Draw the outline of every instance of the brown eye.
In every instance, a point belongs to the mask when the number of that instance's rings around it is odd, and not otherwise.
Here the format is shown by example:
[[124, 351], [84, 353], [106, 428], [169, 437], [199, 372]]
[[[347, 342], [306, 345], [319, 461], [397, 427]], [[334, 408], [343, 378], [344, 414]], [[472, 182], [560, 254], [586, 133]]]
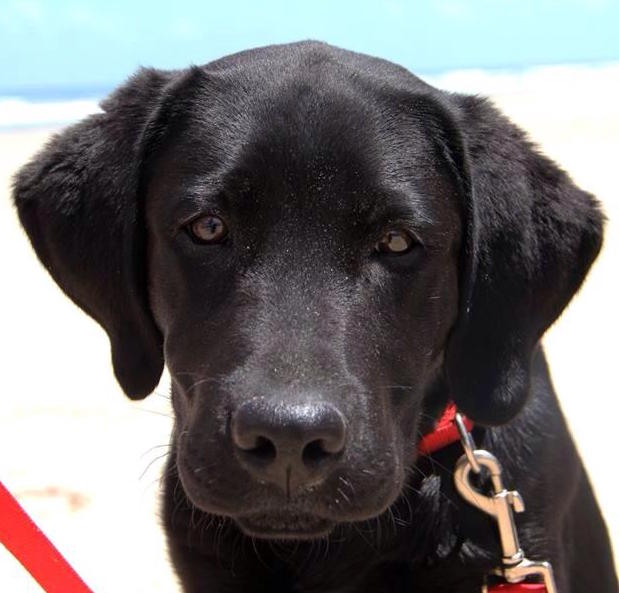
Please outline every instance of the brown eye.
[[375, 249], [378, 253], [400, 255], [404, 254], [409, 252], [416, 242], [410, 234], [405, 231], [399, 230], [394, 230], [386, 233], [375, 245]]
[[202, 243], [209, 244], [219, 243], [225, 239], [228, 234], [228, 230], [226, 225], [222, 219], [216, 216], [207, 215], [196, 219], [189, 224], [188, 228], [191, 235], [194, 239]]

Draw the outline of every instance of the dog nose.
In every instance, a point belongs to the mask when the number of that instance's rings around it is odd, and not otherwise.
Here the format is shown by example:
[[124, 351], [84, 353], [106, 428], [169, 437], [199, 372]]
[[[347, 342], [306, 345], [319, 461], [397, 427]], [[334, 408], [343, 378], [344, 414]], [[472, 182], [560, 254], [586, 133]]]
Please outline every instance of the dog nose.
[[295, 404], [283, 403], [272, 403], [267, 400], [255, 398], [241, 405], [233, 415], [231, 423], [231, 434], [238, 456], [243, 464], [256, 478], [274, 483], [290, 494], [291, 489], [318, 482], [325, 478], [331, 470], [334, 462], [344, 450], [346, 438], [346, 426], [343, 416], [335, 406], [324, 402]]

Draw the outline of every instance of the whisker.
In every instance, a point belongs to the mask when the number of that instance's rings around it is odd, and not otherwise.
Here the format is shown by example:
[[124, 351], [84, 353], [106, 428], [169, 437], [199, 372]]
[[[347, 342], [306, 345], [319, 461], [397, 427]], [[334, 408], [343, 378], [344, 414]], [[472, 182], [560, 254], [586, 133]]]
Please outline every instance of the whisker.
[[139, 477], [139, 480], [141, 480], [153, 464], [157, 462], [159, 460], [168, 456], [169, 452], [170, 451], [166, 451], [166, 452], [156, 457], [148, 463], [146, 467]]
[[171, 401], [171, 396], [168, 394], [162, 393], [158, 391], [154, 391], [153, 394], [164, 399]]
[[151, 447], [146, 451], [144, 453], [140, 455], [140, 459], [142, 459], [147, 455], [156, 449], [162, 448], [165, 447], [170, 447], [173, 445], [170, 443], [165, 443], [167, 444], [163, 444], [155, 445]]
[[349, 497], [343, 492], [341, 488], [338, 487], [336, 491], [350, 506], [351, 502], [351, 501]]

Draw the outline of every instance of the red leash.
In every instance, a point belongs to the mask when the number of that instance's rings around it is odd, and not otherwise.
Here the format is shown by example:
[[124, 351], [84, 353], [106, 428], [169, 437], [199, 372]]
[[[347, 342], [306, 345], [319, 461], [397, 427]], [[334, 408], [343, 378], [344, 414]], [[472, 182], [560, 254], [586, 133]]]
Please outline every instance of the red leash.
[[[0, 541], [16, 558], [47, 593], [93, 593], [49, 540], [26, 513], [16, 500], [0, 482]], [[428, 455], [451, 444], [460, 440], [459, 433], [454, 421], [457, 410], [455, 404], [449, 404], [432, 432], [424, 436], [418, 444], [419, 455]], [[505, 584], [492, 585], [487, 588], [487, 593], [547, 593], [544, 584]], [[472, 430], [473, 423], [465, 418], [464, 420], [467, 430]]]
[[0, 541], [15, 557], [47, 593], [93, 593], [67, 562], [60, 553], [26, 513], [16, 500], [0, 482]]

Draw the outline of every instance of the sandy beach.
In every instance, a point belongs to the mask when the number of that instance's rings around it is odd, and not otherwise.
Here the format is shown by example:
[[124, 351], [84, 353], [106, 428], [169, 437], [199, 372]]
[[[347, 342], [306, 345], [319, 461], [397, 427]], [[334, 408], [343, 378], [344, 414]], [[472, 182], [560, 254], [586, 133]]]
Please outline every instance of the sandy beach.
[[[154, 394], [142, 402], [130, 402], [116, 385], [110, 366], [108, 341], [103, 331], [63, 295], [37, 261], [17, 221], [10, 202], [10, 177], [48, 139], [49, 130], [0, 130], [0, 265], [4, 280], [0, 296], [0, 364], [3, 388], [0, 430], [0, 478], [97, 593], [171, 593], [179, 590], [167, 558], [163, 533], [159, 526], [159, 483], [171, 424], [166, 377]], [[506, 78], [501, 85], [489, 86], [493, 100], [584, 188], [598, 196], [608, 217], [604, 248], [580, 293], [545, 338], [553, 377], [565, 413], [597, 493], [616, 545], [619, 541], [619, 510], [615, 493], [618, 444], [613, 439], [618, 412], [619, 390], [617, 381], [619, 314], [619, 195], [617, 177], [619, 145], [619, 79], [617, 67], [568, 70], [557, 66], [523, 77]], [[0, 548], [0, 590], [16, 593], [41, 591], [5, 550]], [[470, 92], [477, 82], [485, 94], [485, 81], [469, 73], [468, 78], [443, 78], [434, 82]]]

